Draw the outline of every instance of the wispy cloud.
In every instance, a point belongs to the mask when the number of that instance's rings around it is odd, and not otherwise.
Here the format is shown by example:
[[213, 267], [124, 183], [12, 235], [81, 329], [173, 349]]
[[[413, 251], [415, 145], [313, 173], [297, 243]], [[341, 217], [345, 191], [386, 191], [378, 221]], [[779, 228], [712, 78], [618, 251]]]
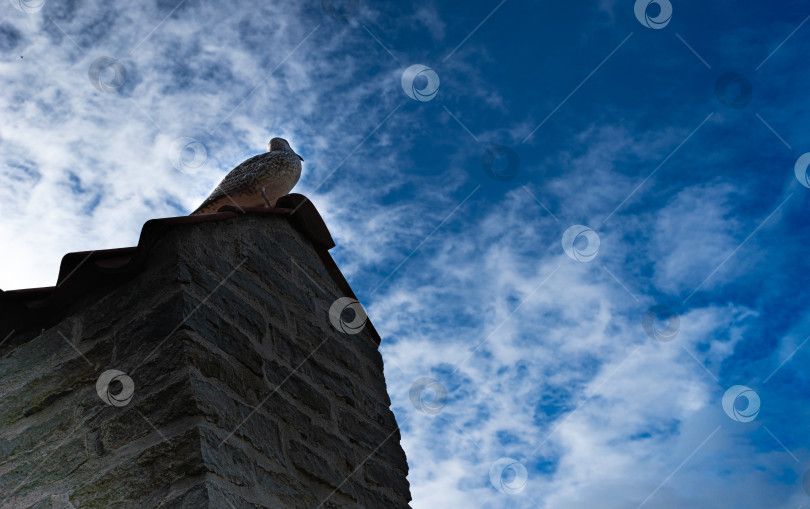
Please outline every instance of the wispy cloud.
[[[793, 176], [794, 161], [810, 144], [802, 120], [810, 110], [803, 84], [810, 78], [800, 52], [809, 34], [801, 9], [725, 1], [703, 6], [675, 5], [670, 26], [656, 31], [640, 24], [627, 2], [603, 1], [592, 7], [563, 3], [528, 6], [519, 2], [388, 4], [367, 2], [345, 20], [323, 11], [321, 2], [209, 3], [192, 0], [132, 5], [48, 0], [41, 11], [27, 15], [8, 4], [0, 12], [0, 208], [2, 213], [0, 289], [53, 285], [63, 253], [133, 245], [145, 220], [192, 211], [231, 167], [263, 150], [270, 136], [284, 136], [306, 160], [298, 191], [312, 198], [338, 242], [333, 254], [382, 334], [387, 384], [402, 429], [415, 507], [791, 507], [810, 505], [800, 484], [809, 452], [800, 432], [810, 421], [800, 401], [808, 356], [806, 299], [807, 191]], [[731, 385], [750, 385], [762, 397], [762, 412], [753, 423], [739, 423], [725, 415], [720, 401]], [[436, 98], [420, 103], [402, 92], [401, 73], [412, 64], [426, 65], [441, 78]], [[600, 239], [599, 253], [590, 263], [575, 262], [562, 250], [562, 234], [571, 225], [589, 226]], [[499, 492], [490, 480], [490, 468], [500, 458], [513, 458], [527, 469], [528, 482], [515, 496]], [[735, 109], [717, 99], [716, 78], [727, 70], [741, 73], [753, 86], [749, 105]], [[519, 158], [517, 175], [504, 181], [487, 177], [481, 156], [493, 144], [508, 146]], [[414, 407], [409, 391], [420, 377], [433, 377], [448, 393], [441, 411], [432, 416]], [[680, 319], [677, 336], [667, 343], [648, 336], [641, 321], [652, 306], [668, 306]], [[88, 70], [104, 56], [119, 62], [120, 84], [110, 66], [94, 78]], [[528, 143], [521, 141], [547, 117]], [[712, 65], [708, 69], [682, 41]]]

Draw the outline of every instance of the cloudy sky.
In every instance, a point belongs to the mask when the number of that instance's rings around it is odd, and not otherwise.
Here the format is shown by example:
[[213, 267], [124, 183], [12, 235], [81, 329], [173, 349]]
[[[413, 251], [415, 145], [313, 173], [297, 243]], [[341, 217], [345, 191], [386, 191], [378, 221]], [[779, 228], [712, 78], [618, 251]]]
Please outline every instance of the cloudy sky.
[[145, 220], [190, 213], [232, 166], [262, 151], [271, 136], [284, 136], [306, 161], [297, 191], [312, 198], [339, 244], [332, 252], [381, 334], [388, 385], [409, 461], [413, 507], [518, 508], [810, 508], [810, 452], [808, 262], [810, 191], [806, 173], [810, 149], [807, 53], [810, 49], [810, 9], [805, 2], [596, 0], [577, 2], [511, 0], [391, 2], [360, 1], [14, 0], [0, 4], [0, 246], [0, 289], [54, 285], [61, 257], [68, 252], [134, 245]]

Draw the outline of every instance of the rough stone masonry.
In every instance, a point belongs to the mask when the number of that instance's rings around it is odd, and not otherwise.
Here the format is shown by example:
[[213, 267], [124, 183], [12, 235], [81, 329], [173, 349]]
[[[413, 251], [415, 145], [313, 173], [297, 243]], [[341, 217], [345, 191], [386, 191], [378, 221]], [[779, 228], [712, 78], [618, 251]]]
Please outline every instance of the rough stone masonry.
[[[384, 380], [383, 365], [372, 327], [353, 335], [340, 332], [329, 323], [329, 306], [344, 293], [324, 264], [312, 242], [280, 215], [247, 215], [174, 227], [150, 248], [145, 268], [124, 284], [100, 285], [74, 303], [61, 321], [42, 331], [18, 331], [0, 346], [0, 508], [223, 508], [408, 507], [410, 496], [406, 460]], [[134, 384], [131, 400], [108, 405], [95, 387], [100, 375], [109, 369], [125, 373]], [[125, 392], [120, 380], [109, 385], [110, 395]]]

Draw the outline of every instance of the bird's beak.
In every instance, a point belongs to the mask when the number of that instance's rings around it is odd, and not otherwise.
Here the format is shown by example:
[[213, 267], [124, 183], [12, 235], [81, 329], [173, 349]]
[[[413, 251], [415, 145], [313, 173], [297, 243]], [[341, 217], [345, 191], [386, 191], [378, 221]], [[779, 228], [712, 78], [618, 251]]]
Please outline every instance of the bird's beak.
[[296, 154], [302, 162], [303, 161], [305, 160], [300, 156], [301, 155]]

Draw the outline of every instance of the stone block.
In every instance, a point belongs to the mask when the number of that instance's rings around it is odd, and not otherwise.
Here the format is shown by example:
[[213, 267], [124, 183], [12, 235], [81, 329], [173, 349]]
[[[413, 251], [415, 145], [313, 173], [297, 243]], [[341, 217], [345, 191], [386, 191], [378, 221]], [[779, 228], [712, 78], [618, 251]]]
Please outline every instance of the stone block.
[[[340, 333], [331, 326], [328, 315], [330, 303], [349, 292], [343, 280], [333, 280], [314, 244], [282, 215], [247, 215], [220, 220], [175, 224], [151, 245], [144, 268], [125, 281], [100, 286], [76, 300], [63, 320], [46, 331], [21, 331], [0, 349], [0, 489], [9, 507], [50, 508], [50, 494], [66, 494], [77, 509], [146, 507], [181, 508], [381, 507], [407, 507], [410, 499], [406, 461], [383, 376], [381, 359], [371, 328], [355, 336]], [[121, 370], [135, 382], [135, 395], [125, 407], [107, 406], [96, 393], [95, 381], [107, 369]]]

